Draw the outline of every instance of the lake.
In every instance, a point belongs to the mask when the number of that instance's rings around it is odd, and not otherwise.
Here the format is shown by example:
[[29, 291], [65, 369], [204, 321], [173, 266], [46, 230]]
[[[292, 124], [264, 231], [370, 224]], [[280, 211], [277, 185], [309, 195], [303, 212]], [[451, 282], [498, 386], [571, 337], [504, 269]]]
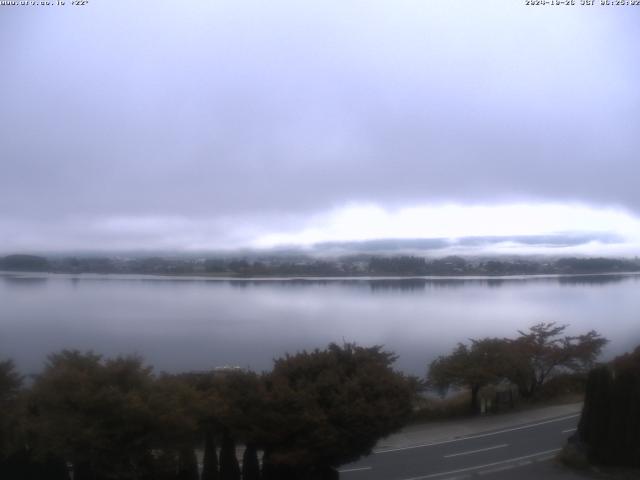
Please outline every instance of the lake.
[[610, 340], [602, 359], [607, 359], [640, 344], [640, 275], [624, 275], [553, 277], [374, 279], [370, 278], [245, 280], [140, 276], [28, 274], [0, 273], [0, 359], [11, 356], [23, 373], [39, 372], [47, 354], [64, 348], [91, 350], [107, 355], [139, 353], [159, 371], [201, 370], [228, 365], [247, 367], [258, 371], [269, 369], [274, 358], [289, 352], [326, 346], [330, 342], [354, 341], [362, 345], [383, 344], [398, 355], [397, 368], [421, 376], [432, 359], [451, 350], [458, 341], [489, 336], [512, 336], [538, 321], [569, 323], [568, 333], [582, 333], [594, 328]]

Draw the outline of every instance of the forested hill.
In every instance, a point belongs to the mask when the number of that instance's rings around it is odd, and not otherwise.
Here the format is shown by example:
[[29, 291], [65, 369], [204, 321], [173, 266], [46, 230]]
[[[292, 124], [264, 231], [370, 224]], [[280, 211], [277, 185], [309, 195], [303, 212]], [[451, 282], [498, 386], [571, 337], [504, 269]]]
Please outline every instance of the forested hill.
[[32, 255], [17, 254], [15, 255], [10, 255], [3, 258], [0, 256], [0, 269], [11, 271], [46, 271], [50, 270], [50, 266], [48, 260], [43, 257]]
[[437, 258], [401, 255], [394, 256], [357, 255], [334, 258], [322, 258], [307, 256], [283, 256], [207, 257], [96, 257], [46, 257], [20, 254], [0, 257], [0, 270], [26, 272], [156, 274], [173, 275], [248, 276], [256, 277], [281, 276], [438, 276], [501, 275], [568, 274], [588, 274], [640, 272], [640, 259], [590, 258], [510, 258], [504, 257], [482, 258], [467, 258], [456, 256]]

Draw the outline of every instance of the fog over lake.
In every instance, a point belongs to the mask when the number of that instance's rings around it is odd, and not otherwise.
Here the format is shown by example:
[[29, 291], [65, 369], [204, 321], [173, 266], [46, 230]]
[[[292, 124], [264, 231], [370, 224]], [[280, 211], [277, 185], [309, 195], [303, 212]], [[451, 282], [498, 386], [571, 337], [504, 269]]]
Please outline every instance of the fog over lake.
[[374, 279], [267, 279], [263, 280], [176, 278], [144, 276], [52, 275], [0, 273], [0, 356], [13, 358], [25, 374], [39, 371], [47, 354], [63, 348], [90, 349], [106, 355], [139, 353], [159, 371], [199, 370], [226, 365], [238, 365], [260, 371], [270, 368], [273, 358], [295, 351], [323, 347], [330, 342], [354, 341], [363, 345], [382, 344], [399, 355], [397, 367], [411, 374], [424, 375], [428, 361], [448, 351], [459, 341], [487, 336], [512, 336], [536, 322], [553, 321], [569, 324], [569, 333], [582, 333], [594, 328], [611, 340], [603, 356], [603, 360], [640, 344], [640, 275], [553, 277]]

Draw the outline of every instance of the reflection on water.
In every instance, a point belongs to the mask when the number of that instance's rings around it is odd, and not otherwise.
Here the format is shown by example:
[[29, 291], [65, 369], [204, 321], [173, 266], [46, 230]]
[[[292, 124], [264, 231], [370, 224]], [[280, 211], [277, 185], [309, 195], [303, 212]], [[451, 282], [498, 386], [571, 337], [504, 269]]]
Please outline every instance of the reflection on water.
[[427, 281], [423, 279], [419, 279], [409, 278], [411, 279], [387, 280], [372, 280], [368, 282], [370, 287], [371, 291], [384, 290], [394, 290], [409, 291], [424, 290], [426, 286]]
[[640, 282], [640, 274], [599, 274], [534, 276], [456, 277], [340, 277], [246, 278], [204, 277], [143, 275], [87, 274], [75, 275], [71, 274], [7, 273], [0, 271], [0, 277], [5, 283], [28, 286], [45, 283], [51, 278], [58, 280], [66, 280], [75, 285], [81, 282], [109, 283], [114, 281], [153, 284], [159, 283], [179, 285], [209, 283], [221, 283], [240, 288], [273, 286], [288, 287], [338, 285], [352, 287], [368, 286], [372, 291], [385, 289], [409, 291], [431, 288], [458, 288], [472, 285], [491, 287], [529, 283], [557, 283], [563, 285], [600, 285], [624, 282]]
[[593, 286], [615, 283], [619, 283], [625, 281], [630, 281], [637, 282], [640, 278], [636, 275], [631, 276], [627, 275], [582, 275], [578, 276], [559, 277], [558, 282], [563, 285], [595, 285]]
[[452, 348], [458, 341], [489, 336], [510, 336], [538, 321], [554, 321], [570, 324], [571, 334], [596, 329], [611, 340], [606, 355], [616, 354], [640, 343], [640, 275], [600, 275], [565, 277], [391, 278], [228, 279], [101, 275], [0, 275], [0, 357], [12, 356], [25, 371], [38, 371], [46, 354], [62, 348], [93, 349], [108, 355], [139, 352], [160, 369], [173, 371], [233, 364], [261, 370], [269, 368], [273, 358], [288, 352], [325, 346], [328, 342], [355, 341], [362, 344], [382, 344], [399, 354], [398, 366], [407, 372], [423, 375], [430, 360]]
[[[386, 290], [414, 291], [429, 288], [461, 288], [472, 285], [477, 286], [484, 286], [492, 288], [508, 285], [536, 282], [556, 282], [561, 285], [601, 285], [626, 281], [640, 281], [640, 276], [625, 274], [591, 275], [510, 277], [487, 277], [429, 278], [423, 277], [401, 278], [335, 278], [331, 279], [317, 278], [263, 279], [242, 279], [222, 280], [202, 279], [198, 281], [220, 281], [225, 282], [232, 286], [241, 288], [252, 287], [262, 287], [272, 285], [277, 285], [282, 287], [339, 285], [351, 287], [358, 287], [367, 286], [373, 291]], [[156, 279], [151, 281], [161, 281]]]
[[44, 287], [48, 280], [48, 277], [35, 277], [25, 276], [11, 275], [1, 276], [1, 277], [5, 285], [10, 288], [15, 287], [19, 288], [23, 287], [27, 288], [32, 287]]

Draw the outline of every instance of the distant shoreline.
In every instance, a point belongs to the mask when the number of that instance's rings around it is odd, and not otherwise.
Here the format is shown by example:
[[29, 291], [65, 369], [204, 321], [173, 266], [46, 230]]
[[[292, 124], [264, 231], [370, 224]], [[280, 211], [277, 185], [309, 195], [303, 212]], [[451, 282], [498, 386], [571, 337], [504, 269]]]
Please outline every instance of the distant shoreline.
[[391, 257], [348, 257], [333, 259], [320, 259], [307, 257], [223, 258], [174, 258], [152, 257], [139, 258], [95, 257], [80, 258], [76, 257], [52, 258], [30, 255], [16, 254], [0, 258], [0, 271], [25, 272], [42, 272], [78, 275], [91, 273], [98, 274], [146, 275], [218, 279], [297, 279], [394, 278], [402, 279], [469, 278], [509, 278], [547, 276], [620, 274], [640, 272], [640, 259], [590, 258], [529, 259], [521, 258], [489, 258], [481, 259], [452, 256], [441, 258], [430, 258], [404, 255]]
[[301, 275], [283, 276], [271, 275], [257, 276], [233, 275], [164, 273], [150, 274], [125, 272], [127, 273], [107, 273], [87, 272], [79, 273], [40, 271], [18, 271], [0, 270], [0, 276], [7, 277], [40, 278], [44, 276], [54, 276], [59, 278], [82, 279], [100, 278], [121, 279], [146, 279], [169, 280], [173, 279], [188, 280], [233, 281], [285, 281], [308, 280], [337, 281], [365, 281], [386, 280], [391, 281], [404, 280], [518, 280], [539, 279], [601, 277], [629, 277], [640, 276], [639, 271], [621, 272], [547, 274], [469, 275], [370, 275], [335, 275], [331, 276], [315, 275]]

